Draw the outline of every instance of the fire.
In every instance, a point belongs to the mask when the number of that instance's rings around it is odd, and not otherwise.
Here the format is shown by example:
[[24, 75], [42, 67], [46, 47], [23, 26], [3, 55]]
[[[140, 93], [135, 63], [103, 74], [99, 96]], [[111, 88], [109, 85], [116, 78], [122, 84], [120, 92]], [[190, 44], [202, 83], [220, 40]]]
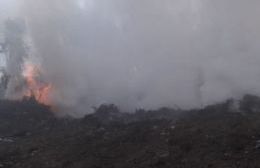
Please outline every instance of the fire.
[[35, 65], [31, 63], [26, 63], [24, 67], [23, 75], [25, 79], [26, 84], [26, 88], [24, 94], [24, 96], [28, 97], [32, 97], [36, 99], [39, 103], [47, 105], [50, 105], [50, 94], [52, 89], [52, 85], [48, 83], [47, 83], [41, 79], [42, 76], [40, 68]]

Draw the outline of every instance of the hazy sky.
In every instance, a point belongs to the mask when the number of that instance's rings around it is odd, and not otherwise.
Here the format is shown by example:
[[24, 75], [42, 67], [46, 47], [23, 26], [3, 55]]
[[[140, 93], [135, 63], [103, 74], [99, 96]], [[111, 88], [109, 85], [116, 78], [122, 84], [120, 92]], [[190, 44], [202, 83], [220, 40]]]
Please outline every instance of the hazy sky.
[[31, 37], [37, 51], [36, 56], [42, 57], [42, 63], [46, 76], [56, 87], [53, 99], [56, 103], [74, 106], [80, 104], [88, 106], [97, 105], [101, 103], [115, 103], [126, 109], [132, 109], [140, 107], [149, 108], [157, 108], [163, 106], [190, 108], [213, 103], [221, 101], [231, 97], [239, 97], [245, 93], [260, 94], [260, 58], [259, 54], [260, 30], [259, 11], [260, 1], [256, 0], [247, 1], [243, 0], [221, 0], [215, 1], [199, 0], [78, 0], [24, 0], [22, 17], [26, 18]]

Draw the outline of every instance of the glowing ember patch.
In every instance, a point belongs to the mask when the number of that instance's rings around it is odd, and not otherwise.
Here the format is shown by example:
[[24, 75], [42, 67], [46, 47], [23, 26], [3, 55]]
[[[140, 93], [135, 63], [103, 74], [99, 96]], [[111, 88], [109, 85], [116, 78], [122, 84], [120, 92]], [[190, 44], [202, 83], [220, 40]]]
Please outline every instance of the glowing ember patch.
[[39, 68], [35, 65], [30, 63], [26, 63], [24, 67], [23, 75], [25, 79], [26, 85], [26, 89], [24, 95], [24, 96], [28, 97], [32, 97], [36, 99], [38, 102], [46, 105], [50, 105], [50, 98], [49, 100], [51, 89], [52, 91], [52, 85], [48, 83], [47, 83], [41, 79], [41, 72]]

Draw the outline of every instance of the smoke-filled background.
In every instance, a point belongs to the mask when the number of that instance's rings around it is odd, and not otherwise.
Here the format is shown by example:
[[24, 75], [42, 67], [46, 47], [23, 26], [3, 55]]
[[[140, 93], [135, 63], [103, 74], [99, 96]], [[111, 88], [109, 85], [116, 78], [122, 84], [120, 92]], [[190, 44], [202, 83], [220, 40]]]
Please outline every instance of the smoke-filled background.
[[256, 0], [221, 0], [215, 1], [199, 0], [90, 0], [24, 0], [19, 2], [19, 16], [25, 20], [34, 55], [39, 60], [46, 79], [51, 82], [54, 87], [51, 96], [52, 102], [58, 106], [75, 107], [86, 112], [92, 106], [97, 106], [103, 103], [113, 103], [128, 111], [138, 108], [158, 108], [164, 106], [186, 108], [195, 108], [232, 98], [238, 98], [246, 93], [260, 95], [260, 28], [259, 11], [260, 1]]

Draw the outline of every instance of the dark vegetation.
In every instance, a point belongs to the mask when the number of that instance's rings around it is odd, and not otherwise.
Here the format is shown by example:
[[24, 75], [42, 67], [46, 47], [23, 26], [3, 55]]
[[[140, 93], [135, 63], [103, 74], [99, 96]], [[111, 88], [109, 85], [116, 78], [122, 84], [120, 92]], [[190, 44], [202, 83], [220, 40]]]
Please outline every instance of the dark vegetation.
[[219, 104], [206, 107], [200, 110], [194, 110], [186, 111], [164, 108], [154, 111], [137, 110], [134, 114], [121, 113], [119, 109], [113, 105], [103, 105], [96, 109], [96, 112], [81, 119], [63, 118], [55, 118], [53, 114], [48, 107], [39, 104], [32, 99], [26, 99], [17, 102], [1, 100], [0, 105], [0, 167], [29, 168], [255, 168], [260, 167], [260, 98], [255, 96], [248, 95], [238, 102], [231, 100]]

